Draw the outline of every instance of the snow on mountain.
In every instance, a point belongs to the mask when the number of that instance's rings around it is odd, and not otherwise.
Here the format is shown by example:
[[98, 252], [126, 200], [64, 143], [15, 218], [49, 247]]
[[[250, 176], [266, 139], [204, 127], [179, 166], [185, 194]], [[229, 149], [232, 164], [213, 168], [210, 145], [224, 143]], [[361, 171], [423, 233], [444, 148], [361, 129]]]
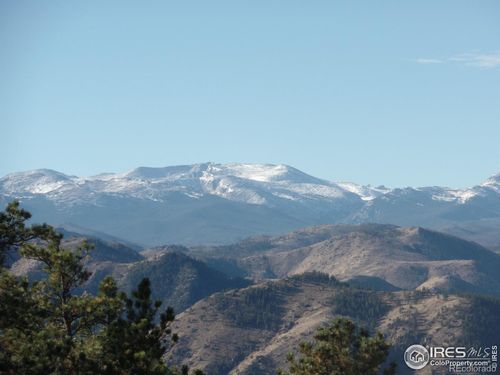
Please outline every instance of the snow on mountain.
[[194, 198], [206, 195], [215, 195], [229, 200], [253, 204], [263, 204], [270, 203], [275, 199], [299, 200], [304, 199], [340, 199], [350, 192], [336, 184], [315, 178], [287, 165], [253, 164], [220, 164], [206, 163], [201, 164], [158, 168], [140, 167], [127, 173], [115, 174], [109, 173], [85, 178], [67, 175], [47, 169], [9, 174], [0, 180], [0, 188], [3, 194], [24, 196], [31, 194], [43, 194], [52, 200], [78, 203], [78, 201], [91, 202], [96, 194], [115, 194], [150, 200], [163, 200], [166, 192], [179, 192]]
[[462, 204], [475, 197], [491, 193], [500, 194], [500, 173], [493, 176], [480, 185], [465, 189], [454, 189], [438, 187], [391, 189], [384, 186], [374, 187], [369, 185], [365, 186], [349, 182], [334, 183], [316, 178], [287, 165], [257, 164], [240, 164], [236, 163], [226, 164], [202, 163], [203, 164], [173, 166], [161, 168], [139, 167], [127, 173], [107, 173], [89, 177], [69, 176], [59, 172], [47, 169], [13, 173], [0, 179], [0, 191], [3, 195], [24, 197], [41, 194], [52, 200], [68, 203], [93, 202], [98, 194], [120, 195], [155, 201], [162, 201], [167, 193], [180, 192], [192, 198], [198, 198], [205, 195], [215, 195], [233, 201], [254, 204], [270, 204], [276, 199], [283, 199], [292, 201], [345, 199], [354, 196], [368, 202], [390, 193], [407, 195], [412, 191], [428, 194], [433, 200]]
[[473, 189], [456, 189], [438, 188], [434, 194], [432, 195], [432, 199], [437, 201], [454, 202], [461, 204], [463, 204], [470, 199], [477, 195]]
[[438, 187], [434, 187], [435, 193], [432, 195], [433, 199], [450, 202], [455, 202], [459, 204], [463, 204], [476, 197], [484, 197], [491, 194], [496, 195], [500, 195], [500, 173], [489, 178], [481, 184], [470, 188], [460, 189], [454, 189]]
[[481, 184], [479, 188], [486, 189], [493, 192], [500, 194], [500, 173], [497, 174], [492, 176], [483, 183]]
[[257, 164], [226, 164], [203, 163], [160, 168], [141, 167], [125, 173], [106, 173], [88, 177], [69, 176], [52, 170], [44, 169], [9, 174], [0, 179], [0, 202], [3, 206], [12, 199], [21, 199], [24, 206], [40, 220], [56, 225], [67, 223], [102, 232], [134, 242], [145, 244], [178, 243], [222, 243], [255, 234], [274, 234], [312, 225], [335, 223], [358, 223], [371, 222], [401, 225], [420, 225], [430, 227], [454, 226], [469, 221], [487, 220], [500, 223], [500, 174], [491, 177], [481, 184], [467, 189], [455, 189], [439, 187], [393, 188], [365, 186], [347, 182], [336, 183], [316, 178], [287, 165]]
[[64, 187], [71, 182], [71, 178], [59, 172], [47, 169], [41, 169], [32, 171], [13, 173], [8, 175], [1, 179], [2, 190], [6, 193], [21, 193], [46, 194]]
[[349, 182], [341, 182], [337, 184], [344, 189], [361, 197], [361, 199], [365, 201], [369, 201], [374, 199], [391, 191], [391, 189], [384, 186], [372, 187], [369, 185], [365, 186]]

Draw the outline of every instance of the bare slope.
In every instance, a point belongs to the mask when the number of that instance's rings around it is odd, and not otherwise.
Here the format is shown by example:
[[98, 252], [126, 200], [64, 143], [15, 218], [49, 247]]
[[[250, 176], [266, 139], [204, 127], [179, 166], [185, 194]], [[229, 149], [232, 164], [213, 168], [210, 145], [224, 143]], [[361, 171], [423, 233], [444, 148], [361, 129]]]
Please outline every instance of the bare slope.
[[[351, 288], [341, 285], [324, 275], [310, 274], [289, 279], [264, 283], [244, 289], [214, 295], [199, 302], [177, 317], [175, 328], [180, 334], [180, 341], [171, 352], [166, 353], [166, 358], [204, 369], [208, 375], [243, 374], [273, 374], [277, 368], [285, 366], [287, 353], [297, 347], [299, 342], [311, 338], [314, 331], [321, 325], [338, 315], [348, 316], [362, 325], [382, 331], [394, 345], [391, 356], [400, 362], [402, 352], [408, 344], [422, 341], [424, 337], [430, 343], [438, 344], [477, 343], [484, 345], [491, 344], [500, 339], [498, 320], [500, 313], [500, 303], [496, 300], [490, 300], [477, 297], [447, 296], [426, 292], [378, 292]], [[399, 363], [398, 375], [408, 373], [404, 365]]]

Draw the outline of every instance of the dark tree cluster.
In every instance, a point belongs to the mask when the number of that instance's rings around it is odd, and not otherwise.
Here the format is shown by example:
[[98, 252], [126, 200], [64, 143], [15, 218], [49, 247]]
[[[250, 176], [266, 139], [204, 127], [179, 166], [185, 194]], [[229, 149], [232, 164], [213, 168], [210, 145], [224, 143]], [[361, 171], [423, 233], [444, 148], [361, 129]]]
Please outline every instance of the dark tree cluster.
[[301, 342], [299, 349], [300, 355], [298, 359], [292, 352], [288, 356], [289, 367], [287, 371], [279, 370], [277, 375], [376, 375], [395, 375], [396, 364], [392, 363], [383, 368], [388, 355], [390, 346], [385, 341], [381, 333], [377, 333], [371, 337], [366, 329], [361, 329], [348, 319], [342, 318], [337, 318], [328, 326], [320, 328], [315, 334], [313, 342]]
[[388, 311], [388, 307], [381, 299], [377, 293], [372, 291], [353, 288], [345, 286], [338, 289], [333, 299], [334, 311], [336, 314], [349, 316], [366, 322], [375, 322]]
[[496, 316], [491, 314], [491, 311], [500, 311], [500, 301], [495, 298], [484, 296], [470, 296], [471, 301], [471, 305], [465, 308], [463, 312], [463, 333], [462, 341], [469, 345], [476, 346], [476, 347], [488, 345], [497, 345], [500, 334], [500, 327], [498, 324]]
[[289, 280], [302, 282], [315, 283], [320, 284], [326, 286], [343, 286], [348, 285], [339, 281], [334, 277], [322, 272], [316, 271], [311, 271], [291, 276]]
[[282, 322], [281, 318], [283, 310], [279, 293], [279, 286], [273, 284], [260, 288], [252, 288], [244, 290], [237, 297], [229, 298], [225, 298], [220, 294], [215, 296], [218, 309], [230, 320], [234, 322], [237, 326], [255, 328], [274, 331], [278, 329]]

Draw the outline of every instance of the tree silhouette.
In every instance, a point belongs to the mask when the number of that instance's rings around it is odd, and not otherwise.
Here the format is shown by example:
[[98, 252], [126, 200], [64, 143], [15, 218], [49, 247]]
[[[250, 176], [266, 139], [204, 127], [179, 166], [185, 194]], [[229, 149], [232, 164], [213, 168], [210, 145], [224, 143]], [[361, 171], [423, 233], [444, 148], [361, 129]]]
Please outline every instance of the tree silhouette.
[[0, 373], [20, 375], [59, 374], [155, 375], [188, 374], [188, 368], [176, 369], [167, 367], [162, 359], [166, 346], [177, 340], [177, 335], [172, 333], [170, 325], [174, 319], [173, 309], [168, 308], [160, 316], [160, 323], [155, 322], [162, 302], [151, 300], [151, 286], [148, 279], [143, 279], [130, 298], [118, 291], [116, 283], [110, 276], [101, 281], [98, 295], [74, 293], [88, 280], [90, 273], [84, 268], [84, 261], [92, 249], [85, 243], [76, 250], [65, 249], [62, 244], [62, 236], [48, 225], [25, 226], [25, 222], [31, 217], [30, 213], [20, 208], [18, 202], [11, 202], [0, 216], [0, 256], [2, 260], [8, 252], [14, 251], [22, 256], [43, 263], [46, 278], [37, 282], [30, 282], [27, 277], [17, 278], [0, 265]]
[[288, 356], [289, 367], [288, 371], [278, 370], [278, 374], [285, 375], [358, 375], [375, 375], [381, 372], [385, 375], [394, 375], [396, 366], [392, 362], [385, 370], [380, 370], [386, 360], [390, 346], [385, 341], [381, 333], [376, 333], [373, 337], [364, 329], [357, 328], [353, 322], [344, 318], [337, 318], [329, 326], [318, 329], [314, 337], [314, 342], [302, 342], [298, 348], [301, 355], [298, 359], [291, 352]]

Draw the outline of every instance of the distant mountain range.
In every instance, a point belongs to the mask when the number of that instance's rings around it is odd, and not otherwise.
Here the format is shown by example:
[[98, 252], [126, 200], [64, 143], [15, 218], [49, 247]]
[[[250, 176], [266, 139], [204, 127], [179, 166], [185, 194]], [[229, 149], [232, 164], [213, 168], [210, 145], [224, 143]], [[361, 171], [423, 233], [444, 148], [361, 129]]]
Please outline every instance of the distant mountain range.
[[[281, 279], [310, 272], [320, 272], [355, 286], [383, 291], [412, 290], [426, 290], [455, 293], [470, 293], [500, 297], [500, 255], [475, 243], [446, 234], [417, 227], [400, 227], [385, 224], [372, 224], [352, 225], [338, 224], [304, 228], [279, 236], [255, 236], [230, 245], [186, 246], [170, 245], [148, 248], [139, 252], [116, 241], [86, 236], [64, 230], [64, 246], [75, 249], [86, 238], [94, 247], [85, 265], [93, 274], [83, 289], [95, 293], [101, 280], [108, 275], [112, 275], [123, 290], [130, 291], [145, 277], [152, 279], [154, 297], [182, 311], [197, 301], [218, 291], [243, 287], [270, 279]], [[32, 279], [43, 277], [41, 264], [25, 258], [16, 258], [11, 267], [13, 273], [19, 275], [29, 274]]]
[[434, 228], [477, 241], [487, 246], [496, 247], [500, 246], [500, 173], [469, 189], [456, 189], [441, 187], [402, 188], [372, 187], [343, 182], [330, 182], [306, 174], [290, 166], [262, 164], [224, 164], [204, 163], [192, 165], [157, 168], [140, 167], [128, 173], [117, 174], [109, 173], [86, 178], [66, 175], [56, 171], [44, 169], [10, 174], [0, 179], [0, 203], [4, 204], [13, 199], [20, 199], [25, 207], [33, 213], [36, 220], [71, 227], [84, 228], [89, 232], [102, 232], [142, 245], [158, 245], [168, 243], [192, 244], [229, 243], [256, 234], [277, 234], [303, 227], [321, 224], [344, 223], [358, 224], [371, 222]]

